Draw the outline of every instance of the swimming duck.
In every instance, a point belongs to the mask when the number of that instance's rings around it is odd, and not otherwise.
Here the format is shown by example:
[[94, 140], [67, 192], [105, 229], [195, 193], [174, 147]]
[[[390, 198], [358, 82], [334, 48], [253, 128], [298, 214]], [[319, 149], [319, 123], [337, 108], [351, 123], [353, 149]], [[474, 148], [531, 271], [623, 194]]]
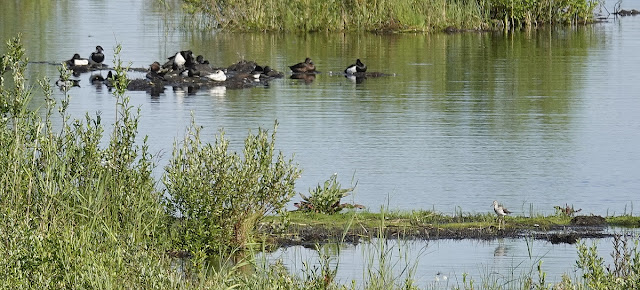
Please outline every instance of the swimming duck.
[[306, 73], [315, 72], [315, 66], [311, 59], [307, 57], [304, 62], [299, 63], [291, 66], [290, 67], [293, 73]]
[[79, 54], [75, 53], [72, 58], [66, 62], [68, 67], [81, 66], [85, 66], [89, 65], [89, 60], [87, 59], [81, 58]]
[[102, 63], [104, 61], [104, 57], [103, 48], [100, 46], [96, 46], [96, 51], [92, 53], [91, 52], [90, 59], [94, 62], [99, 64]]
[[366, 72], [367, 68], [360, 60], [361, 59], [357, 59], [355, 64], [353, 64], [349, 66], [345, 69], [345, 73], [348, 74], [353, 74], [359, 72]]
[[225, 73], [221, 70], [216, 70], [216, 71], [212, 73], [207, 75], [206, 77], [214, 81], [222, 82], [226, 81], [227, 77]]

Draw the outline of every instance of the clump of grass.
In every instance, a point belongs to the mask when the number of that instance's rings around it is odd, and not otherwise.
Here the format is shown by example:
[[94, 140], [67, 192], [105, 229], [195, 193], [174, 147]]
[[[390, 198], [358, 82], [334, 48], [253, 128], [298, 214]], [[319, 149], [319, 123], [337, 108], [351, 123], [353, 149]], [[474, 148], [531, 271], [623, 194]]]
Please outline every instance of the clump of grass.
[[631, 227], [633, 228], [640, 227], [640, 217], [636, 216], [630, 216], [627, 215], [623, 216], [615, 216], [607, 217], [606, 220], [608, 224], [612, 226]]
[[302, 199], [299, 203], [293, 204], [301, 211], [307, 211], [328, 214], [333, 214], [339, 212], [345, 208], [364, 208], [361, 205], [341, 203], [342, 198], [346, 197], [351, 192], [355, 189], [355, 186], [348, 188], [342, 188], [341, 184], [337, 181], [337, 174], [333, 174], [329, 179], [325, 181], [322, 185], [318, 184], [316, 188], [309, 190], [309, 195], [307, 196], [300, 193]]

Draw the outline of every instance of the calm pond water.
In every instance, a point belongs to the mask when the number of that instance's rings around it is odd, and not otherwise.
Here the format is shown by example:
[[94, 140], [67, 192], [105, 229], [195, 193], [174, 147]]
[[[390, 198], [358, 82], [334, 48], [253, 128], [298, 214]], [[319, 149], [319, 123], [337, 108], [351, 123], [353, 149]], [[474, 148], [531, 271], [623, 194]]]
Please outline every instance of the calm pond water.
[[[370, 281], [368, 272], [375, 273], [384, 268], [386, 273], [392, 273], [396, 285], [402, 285], [404, 279], [410, 276], [420, 288], [429, 288], [442, 289], [469, 286], [471, 279], [475, 288], [482, 289], [502, 287], [504, 289], [520, 289], [526, 277], [531, 277], [536, 284], [539, 278], [538, 265], [545, 274], [545, 283], [557, 283], [561, 281], [564, 274], [576, 281], [580, 281], [582, 273], [576, 266], [578, 255], [575, 245], [563, 244], [554, 245], [546, 241], [515, 239], [497, 239], [488, 241], [470, 240], [439, 240], [426, 243], [422, 241], [374, 240], [370, 243], [362, 243], [357, 246], [343, 245], [339, 248], [335, 245], [325, 245], [319, 251], [301, 247], [282, 248], [271, 254], [265, 259], [270, 263], [281, 262], [302, 277], [320, 268], [323, 263], [328, 264], [330, 269], [338, 269], [336, 280], [348, 286], [354, 279], [359, 286], [365, 281]], [[613, 265], [612, 254], [612, 239], [584, 239], [585, 244], [590, 247], [596, 245], [600, 256], [604, 258], [605, 265]]]
[[[0, 38], [6, 40], [20, 32], [30, 61], [58, 63], [68, 59], [76, 52], [86, 57], [100, 44], [107, 52], [105, 63], [112, 65], [114, 46], [122, 44], [121, 59], [135, 67], [145, 67], [187, 48], [205, 56], [213, 65], [226, 66], [246, 58], [288, 73], [288, 66], [311, 57], [321, 73], [312, 83], [286, 78], [272, 81], [268, 87], [188, 92], [181, 88], [170, 88], [155, 98], [144, 92], [128, 92], [132, 104], [141, 108], [140, 133], [149, 136], [150, 151], [159, 153], [157, 176], [161, 175], [175, 140], [183, 137], [192, 115], [212, 140], [221, 127], [238, 151], [249, 129], [271, 128], [278, 119], [277, 148], [292, 156], [304, 171], [296, 186], [303, 193], [336, 172], [344, 185], [359, 181], [351, 200], [377, 212], [382, 205], [394, 210], [434, 209], [441, 212], [490, 212], [493, 199], [499, 200], [518, 215], [555, 212], [552, 206], [570, 204], [588, 214], [629, 214], [640, 201], [640, 98], [636, 87], [640, 81], [640, 17], [627, 17], [585, 27], [550, 29], [515, 33], [413, 34], [391, 35], [363, 34], [234, 34], [186, 29], [176, 1], [103, 1], [13, 1], [5, 3], [0, 15]], [[88, 73], [79, 76], [81, 87], [72, 89], [70, 110], [75, 117], [101, 112], [104, 123], [114, 120], [114, 98], [105, 87], [90, 86]], [[358, 85], [338, 73], [359, 58], [373, 71], [388, 73], [392, 76], [366, 80]], [[57, 65], [34, 63], [28, 66], [28, 77], [58, 79]], [[640, 7], [640, 1], [629, 1], [627, 9]], [[512, 251], [524, 256], [521, 244]], [[42, 105], [42, 98], [34, 97], [34, 106]], [[443, 252], [431, 247], [426, 251]], [[133, 72], [130, 77], [144, 77]]]

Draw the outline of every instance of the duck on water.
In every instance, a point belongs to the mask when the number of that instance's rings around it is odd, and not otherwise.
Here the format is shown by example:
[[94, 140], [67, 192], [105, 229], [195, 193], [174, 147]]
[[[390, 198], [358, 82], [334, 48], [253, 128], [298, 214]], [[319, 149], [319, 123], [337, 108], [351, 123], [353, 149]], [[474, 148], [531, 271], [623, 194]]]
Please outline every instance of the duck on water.
[[315, 66], [311, 58], [307, 57], [304, 62], [298, 63], [289, 67], [293, 73], [311, 73], [315, 72]]
[[349, 74], [362, 73], [366, 72], [367, 68], [365, 64], [362, 63], [360, 59], [357, 59], [355, 64], [353, 64], [347, 67], [344, 72], [346, 73], [344, 74]]
[[101, 64], [104, 60], [105, 57], [103, 52], [104, 50], [100, 45], [96, 46], [96, 51], [92, 53], [91, 52], [90, 59], [97, 64]]

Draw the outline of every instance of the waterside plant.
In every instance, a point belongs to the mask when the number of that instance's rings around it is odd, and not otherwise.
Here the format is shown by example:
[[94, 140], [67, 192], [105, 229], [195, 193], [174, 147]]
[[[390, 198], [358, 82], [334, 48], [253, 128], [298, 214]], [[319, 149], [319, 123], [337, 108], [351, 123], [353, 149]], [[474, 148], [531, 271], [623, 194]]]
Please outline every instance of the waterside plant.
[[282, 213], [286, 204], [294, 194], [294, 185], [301, 172], [291, 159], [286, 159], [282, 152], [275, 154], [275, 137], [277, 126], [277, 121], [270, 136], [266, 130], [259, 129], [257, 135], [250, 134], [246, 139], [242, 157], [228, 149], [229, 141], [224, 138], [224, 130], [217, 136], [214, 144], [204, 144], [201, 140], [201, 129], [193, 121], [182, 144], [177, 143], [163, 179], [169, 195], [166, 205], [170, 216], [176, 216], [179, 245], [192, 252], [202, 251], [211, 252], [246, 247], [251, 240], [257, 224], [267, 215]]
[[186, 12], [205, 16], [210, 26], [233, 31], [292, 31], [296, 32], [337, 31], [414, 32], [505, 29], [529, 27], [536, 27], [544, 25], [588, 23], [593, 20], [593, 11], [597, 2], [589, 0], [533, 1], [485, 0], [464, 1], [460, 0], [448, 1], [444, 0], [424, 1], [409, 0], [319, 1], [295, 0], [276, 1], [264, 0], [249, 1], [237, 0], [218, 1], [184, 0]]
[[[153, 165], [145, 144], [135, 146], [138, 118], [119, 89], [115, 91], [116, 110], [118, 117], [104, 149], [101, 145], [104, 131], [99, 114], [93, 118], [87, 114], [84, 120], [71, 120], [67, 110], [71, 97], [67, 95], [58, 102], [53, 98], [49, 79], [44, 79], [39, 83], [46, 100], [43, 116], [28, 107], [34, 88], [28, 86], [24, 74], [28, 60], [19, 38], [8, 40], [8, 52], [3, 58], [0, 75], [10, 72], [10, 79], [3, 79], [0, 89], [0, 105], [2, 117], [0, 121], [0, 171], [4, 173], [0, 179], [0, 234], [3, 238], [0, 249], [4, 255], [0, 262], [0, 288], [111, 288], [117, 285], [124, 288], [135, 288], [174, 285], [178, 279], [178, 273], [166, 272], [171, 262], [163, 253], [166, 240], [161, 229], [164, 210], [160, 203], [161, 192], [157, 191], [151, 172]], [[124, 79], [127, 70], [117, 62], [114, 71]], [[56, 112], [63, 122], [54, 126]], [[70, 73], [62, 69], [62, 77], [68, 77]]]
[[361, 205], [355, 204], [341, 203], [342, 198], [346, 197], [351, 192], [355, 189], [355, 185], [349, 188], [342, 188], [341, 184], [337, 181], [337, 173], [334, 174], [322, 184], [318, 184], [315, 189], [309, 189], [309, 196], [300, 193], [302, 200], [298, 203], [293, 204], [298, 208], [299, 211], [317, 212], [315, 213], [332, 214], [337, 213], [346, 208], [365, 208]]

